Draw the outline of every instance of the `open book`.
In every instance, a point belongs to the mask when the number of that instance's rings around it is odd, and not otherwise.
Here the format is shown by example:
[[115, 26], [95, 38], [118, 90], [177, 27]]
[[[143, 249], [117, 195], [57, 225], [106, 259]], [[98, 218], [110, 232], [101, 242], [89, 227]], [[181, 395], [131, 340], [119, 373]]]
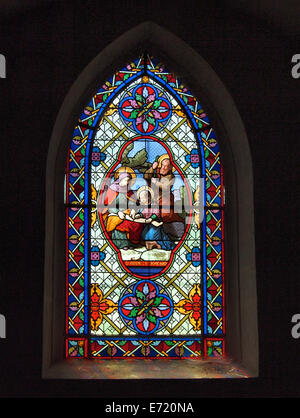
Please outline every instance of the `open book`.
[[141, 218], [143, 217], [138, 218], [134, 218], [127, 214], [125, 215], [125, 219], [138, 223], [143, 223], [147, 224], [151, 223], [153, 226], [158, 227], [164, 224], [162, 223], [164, 222], [159, 222], [150, 218]]

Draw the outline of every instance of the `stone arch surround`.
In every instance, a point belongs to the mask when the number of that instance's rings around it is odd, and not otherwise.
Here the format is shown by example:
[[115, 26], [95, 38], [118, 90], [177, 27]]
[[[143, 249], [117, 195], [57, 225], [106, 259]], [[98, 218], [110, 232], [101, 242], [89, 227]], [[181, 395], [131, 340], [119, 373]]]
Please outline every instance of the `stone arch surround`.
[[178, 373], [181, 368], [185, 370], [183, 377], [188, 378], [196, 378], [207, 377], [207, 362], [205, 374], [201, 362], [185, 360], [170, 362], [155, 360], [155, 376], [148, 366], [149, 360], [135, 362], [113, 361], [113, 365], [102, 362], [73, 360], [77, 363], [64, 360], [64, 340], [65, 308], [64, 297], [65, 288], [64, 269], [65, 254], [64, 243], [64, 223], [63, 184], [65, 161], [75, 119], [101, 82], [127, 61], [137, 56], [142, 50], [147, 49], [174, 71], [201, 101], [208, 113], [218, 137], [221, 151], [226, 189], [225, 233], [225, 259], [226, 277], [225, 281], [226, 319], [226, 351], [229, 359], [245, 371], [247, 376], [258, 376], [258, 335], [256, 289], [254, 226], [252, 166], [249, 145], [244, 127], [233, 100], [223, 84], [210, 66], [202, 57], [176, 36], [152, 22], [144, 22], [124, 34], [109, 45], [88, 65], [75, 82], [68, 93], [59, 112], [52, 134], [48, 154], [46, 180], [46, 225], [45, 248], [43, 365], [43, 378], [94, 378], [101, 379], [110, 377], [121, 378], [153, 377], [160, 378], [182, 377], [182, 373]]

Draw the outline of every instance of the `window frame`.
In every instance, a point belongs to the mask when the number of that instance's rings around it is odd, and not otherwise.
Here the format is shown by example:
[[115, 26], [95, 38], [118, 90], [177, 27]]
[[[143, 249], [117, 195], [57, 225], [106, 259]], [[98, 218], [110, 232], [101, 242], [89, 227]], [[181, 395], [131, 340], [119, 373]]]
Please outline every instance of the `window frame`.
[[[65, 217], [63, 193], [65, 169], [65, 164], [69, 145], [76, 119], [99, 85], [118, 69], [147, 48], [181, 78], [183, 82], [201, 102], [208, 114], [218, 138], [224, 172], [224, 183], [226, 187], [226, 209], [224, 215], [225, 237], [225, 271], [226, 355], [244, 369], [249, 376], [254, 377], [258, 375], [258, 338], [254, 225], [253, 187], [251, 155], [245, 130], [232, 98], [216, 74], [202, 57], [174, 35], [152, 22], [145, 22], [122, 35], [102, 51], [82, 72], [69, 91], [63, 103], [54, 126], [49, 146], [46, 175], [46, 206], [43, 339], [43, 357], [42, 378], [88, 378], [69, 367], [70, 361], [65, 359]], [[98, 373], [90, 374], [95, 378], [100, 379], [104, 377], [98, 369]], [[126, 378], [120, 371], [119, 378]], [[83, 362], [74, 358], [73, 362]], [[164, 377], [168, 377], [164, 371]]]

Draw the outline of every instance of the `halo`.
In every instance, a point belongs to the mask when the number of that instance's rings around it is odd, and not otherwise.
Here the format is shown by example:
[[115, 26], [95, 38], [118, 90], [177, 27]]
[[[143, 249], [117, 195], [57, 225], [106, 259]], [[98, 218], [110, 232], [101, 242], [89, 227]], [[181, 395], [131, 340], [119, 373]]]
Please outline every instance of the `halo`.
[[152, 188], [148, 186], [144, 185], [145, 186], [141, 186], [137, 191], [137, 197], [139, 200], [141, 192], [146, 191], [147, 191], [151, 194], [152, 200], [154, 197], [154, 193]]
[[122, 166], [117, 169], [114, 174], [114, 178], [116, 181], [119, 177], [120, 173], [124, 172], [128, 173], [131, 177], [131, 179], [130, 181], [132, 186], [135, 182], [136, 178], [136, 174], [135, 174], [134, 170], [129, 167], [125, 166]]
[[[171, 162], [169, 154], [165, 154], [161, 155], [158, 159], [158, 168], [161, 168], [162, 161], [166, 159], [169, 159], [170, 161]], [[176, 170], [174, 166], [171, 163], [172, 167], [172, 172], [174, 172]]]

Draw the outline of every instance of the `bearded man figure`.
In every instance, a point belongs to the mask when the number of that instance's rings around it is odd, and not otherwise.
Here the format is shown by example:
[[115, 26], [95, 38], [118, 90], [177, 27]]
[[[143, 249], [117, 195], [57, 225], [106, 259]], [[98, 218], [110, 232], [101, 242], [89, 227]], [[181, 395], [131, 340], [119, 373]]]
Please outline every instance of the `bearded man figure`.
[[171, 190], [174, 184], [175, 180], [174, 172], [176, 168], [172, 165], [169, 154], [163, 154], [158, 159], [158, 161], [154, 162], [150, 168], [144, 173], [144, 177], [150, 187], [154, 190], [160, 211], [160, 216], [164, 225], [164, 229], [167, 234], [175, 239], [180, 239], [184, 232], [184, 219], [174, 211], [174, 196]]

